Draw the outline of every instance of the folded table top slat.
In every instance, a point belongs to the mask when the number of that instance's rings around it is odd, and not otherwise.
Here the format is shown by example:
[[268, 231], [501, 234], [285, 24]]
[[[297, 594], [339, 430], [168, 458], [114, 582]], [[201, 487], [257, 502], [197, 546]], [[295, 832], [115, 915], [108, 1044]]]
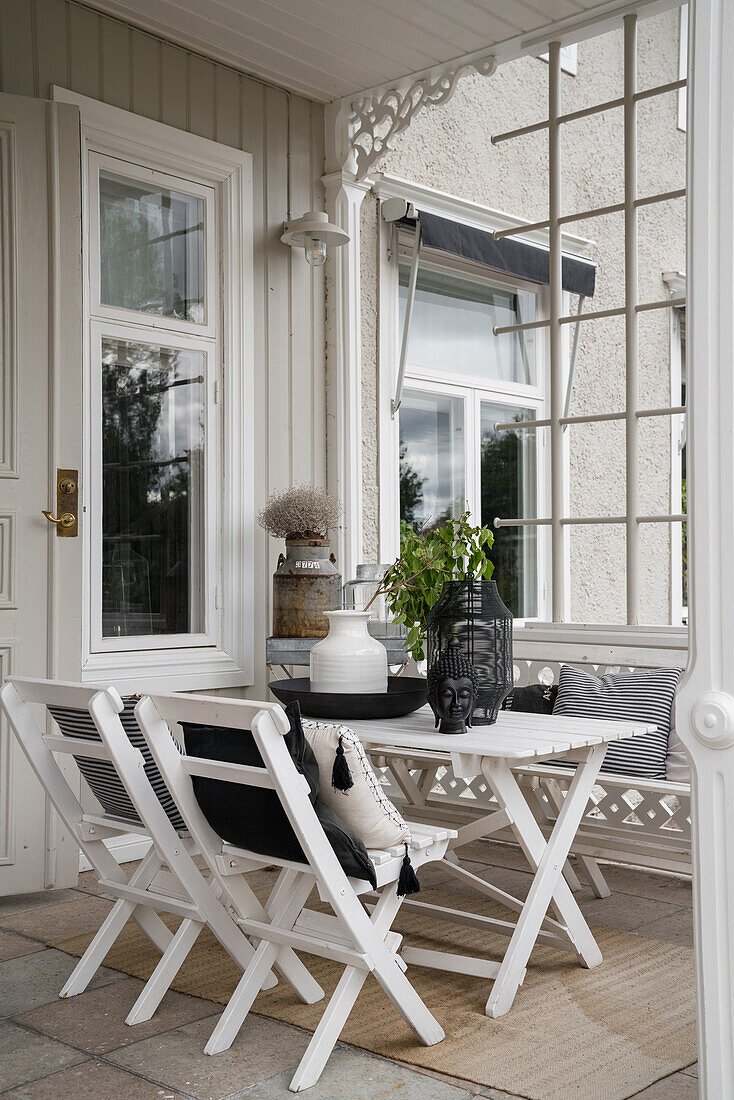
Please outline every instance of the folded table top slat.
[[576, 718], [558, 715], [539, 715], [502, 711], [495, 724], [488, 726], [475, 726], [462, 735], [442, 735], [436, 731], [432, 711], [427, 706], [403, 718], [372, 720], [349, 720], [344, 722], [369, 746], [402, 748], [471, 756], [489, 757], [526, 761], [541, 757], [556, 756], [593, 745], [644, 735], [656, 731], [656, 726], [652, 723]]

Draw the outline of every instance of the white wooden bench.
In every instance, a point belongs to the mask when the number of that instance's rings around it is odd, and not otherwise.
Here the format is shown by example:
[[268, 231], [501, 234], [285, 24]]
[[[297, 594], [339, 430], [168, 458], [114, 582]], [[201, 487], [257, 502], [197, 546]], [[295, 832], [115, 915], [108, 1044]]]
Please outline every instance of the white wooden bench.
[[[642, 779], [601, 773], [571, 850], [579, 860], [579, 869], [599, 897], [610, 893], [596, 860], [605, 860], [658, 870], [691, 874], [691, 831], [690, 786], [686, 783]], [[685, 667], [687, 659], [687, 632], [683, 629], [566, 626], [557, 624], [533, 624], [517, 630], [514, 645], [516, 685], [557, 683], [561, 663], [571, 664], [597, 674], [661, 667]], [[466, 780], [454, 775], [450, 767], [439, 767], [433, 773], [428, 761], [393, 759], [389, 768], [385, 758], [374, 758], [390, 798], [406, 807], [406, 783], [422, 783], [425, 801], [420, 814], [430, 820], [468, 823], [499, 808], [481, 777]], [[544, 834], [549, 835], [573, 773], [561, 767], [542, 764], [523, 767], [523, 788]], [[514, 843], [514, 837], [506, 827], [493, 834], [496, 840]], [[570, 865], [565, 872], [572, 889], [580, 885]]]

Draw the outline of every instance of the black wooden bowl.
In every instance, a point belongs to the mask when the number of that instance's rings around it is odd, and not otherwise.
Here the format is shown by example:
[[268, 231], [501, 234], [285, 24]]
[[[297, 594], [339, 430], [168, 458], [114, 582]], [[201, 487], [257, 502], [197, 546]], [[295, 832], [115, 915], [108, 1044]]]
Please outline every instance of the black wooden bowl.
[[285, 705], [295, 699], [299, 702], [302, 714], [308, 717], [338, 719], [386, 719], [404, 716], [422, 707], [427, 701], [427, 684], [425, 678], [390, 676], [388, 680], [388, 689], [386, 693], [320, 693], [310, 691], [310, 678], [295, 678], [269, 682], [269, 688], [278, 700]]

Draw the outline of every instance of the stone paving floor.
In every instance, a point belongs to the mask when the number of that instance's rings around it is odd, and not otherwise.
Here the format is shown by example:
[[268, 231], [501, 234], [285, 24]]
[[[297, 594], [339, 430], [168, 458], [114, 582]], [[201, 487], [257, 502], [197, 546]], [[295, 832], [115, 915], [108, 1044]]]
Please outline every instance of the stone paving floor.
[[[212, 1002], [169, 991], [153, 1020], [130, 1029], [123, 1019], [143, 983], [111, 970], [101, 969], [85, 994], [60, 1002], [58, 992], [75, 963], [69, 956], [45, 946], [48, 940], [71, 935], [88, 924], [91, 912], [100, 923], [112, 903], [99, 891], [91, 872], [80, 876], [78, 888], [0, 899], [0, 1096], [29, 1100], [179, 1100], [237, 1100], [284, 1100], [292, 1095], [286, 1086], [310, 1037], [300, 1029], [277, 1021], [251, 1015], [230, 1050], [211, 1059], [202, 1050], [221, 1008]], [[579, 895], [582, 909], [592, 924], [635, 932], [680, 945], [692, 946], [692, 900], [689, 880], [612, 866], [604, 869], [613, 892], [608, 899], [595, 899], [587, 888]], [[339, 1043], [318, 1085], [307, 1092], [309, 1100], [373, 1100], [395, 1096], [402, 1100], [518, 1100], [507, 1094], [444, 1075], [418, 1070]], [[488, 874], [499, 887], [523, 893], [531, 881], [517, 849], [479, 841], [468, 852], [472, 872]], [[639, 1092], [637, 1100], [691, 1100], [698, 1096], [697, 1069], [694, 1065]], [[440, 868], [433, 871], [435, 885], [443, 879]]]

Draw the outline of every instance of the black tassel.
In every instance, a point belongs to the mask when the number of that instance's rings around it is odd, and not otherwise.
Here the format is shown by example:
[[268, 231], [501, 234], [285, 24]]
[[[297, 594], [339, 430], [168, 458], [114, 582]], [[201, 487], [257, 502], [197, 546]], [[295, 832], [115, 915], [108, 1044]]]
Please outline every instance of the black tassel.
[[411, 862], [407, 842], [405, 845], [405, 853], [401, 868], [397, 886], [397, 895], [401, 897], [412, 894], [419, 893], [421, 888]]
[[354, 785], [344, 751], [342, 741], [342, 736], [340, 736], [336, 750], [335, 758], [332, 771], [332, 787], [337, 790], [345, 792], [352, 788]]

